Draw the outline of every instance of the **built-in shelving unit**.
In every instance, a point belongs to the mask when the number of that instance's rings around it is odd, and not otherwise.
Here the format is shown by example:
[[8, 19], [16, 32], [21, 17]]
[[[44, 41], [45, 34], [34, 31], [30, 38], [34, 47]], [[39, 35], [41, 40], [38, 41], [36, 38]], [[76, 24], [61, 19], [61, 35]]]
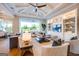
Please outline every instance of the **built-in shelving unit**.
[[[70, 11], [63, 14], [54, 17], [52, 19], [48, 20], [48, 24], [50, 24], [50, 27], [52, 27], [53, 24], [61, 24], [61, 32], [55, 32], [52, 30], [52, 28], [50, 28], [51, 29], [51, 32], [53, 35], [56, 35], [62, 38], [62, 39], [69, 40], [70, 38], [74, 36], [77, 36], [77, 9], [74, 9], [75, 10]], [[48, 28], [49, 28], [49, 27]]]
[[70, 32], [75, 33], [75, 17], [67, 19], [66, 18], [63, 22], [63, 26], [64, 28], [63, 27], [64, 32], [72, 31]]

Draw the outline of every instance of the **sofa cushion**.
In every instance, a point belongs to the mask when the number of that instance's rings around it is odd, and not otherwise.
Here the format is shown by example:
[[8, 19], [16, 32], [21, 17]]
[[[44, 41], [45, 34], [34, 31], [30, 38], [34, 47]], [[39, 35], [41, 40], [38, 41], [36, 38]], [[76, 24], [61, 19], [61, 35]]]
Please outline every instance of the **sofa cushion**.
[[62, 43], [61, 39], [57, 39], [59, 40], [54, 40], [52, 46], [58, 46], [62, 44]]
[[44, 42], [48, 42], [51, 41], [45, 38], [36, 38], [36, 42], [37, 41], [40, 43]]
[[72, 36], [71, 40], [77, 40], [77, 36], [73, 37]]

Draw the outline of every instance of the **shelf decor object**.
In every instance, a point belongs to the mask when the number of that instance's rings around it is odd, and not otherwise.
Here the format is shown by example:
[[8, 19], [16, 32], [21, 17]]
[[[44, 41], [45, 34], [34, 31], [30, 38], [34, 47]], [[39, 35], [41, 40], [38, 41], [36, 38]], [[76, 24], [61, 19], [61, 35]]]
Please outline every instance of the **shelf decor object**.
[[73, 18], [65, 19], [63, 22], [64, 28], [64, 32], [72, 31], [70, 32], [75, 33], [75, 17], [71, 17]]

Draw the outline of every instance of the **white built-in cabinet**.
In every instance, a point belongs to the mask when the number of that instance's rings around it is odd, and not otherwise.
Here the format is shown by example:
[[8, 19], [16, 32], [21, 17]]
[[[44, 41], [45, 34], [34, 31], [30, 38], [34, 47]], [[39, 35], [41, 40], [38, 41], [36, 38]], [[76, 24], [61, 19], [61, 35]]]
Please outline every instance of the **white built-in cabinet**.
[[[47, 32], [49, 32], [50, 31], [52, 36], [58, 36], [58, 37], [67, 41], [71, 39], [71, 37], [76, 36], [77, 36], [77, 9], [73, 9], [75, 10], [72, 10], [63, 14], [56, 16], [51, 19], [47, 21]], [[61, 28], [62, 26], [61, 31], [62, 32], [55, 32], [52, 30], [52, 26], [55, 24], [61, 24]], [[49, 27], [49, 23], [50, 25], [50, 30]]]

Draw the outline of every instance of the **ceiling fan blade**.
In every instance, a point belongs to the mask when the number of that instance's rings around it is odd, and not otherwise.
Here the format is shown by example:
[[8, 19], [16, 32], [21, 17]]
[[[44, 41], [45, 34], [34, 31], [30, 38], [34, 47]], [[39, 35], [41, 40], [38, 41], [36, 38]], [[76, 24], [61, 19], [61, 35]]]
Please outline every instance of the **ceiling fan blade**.
[[41, 5], [36, 7], [41, 8], [46, 6], [48, 5]]
[[31, 3], [28, 3], [34, 7], [38, 7], [36, 6]]
[[31, 3], [28, 3], [31, 5], [36, 8], [35, 11], [36, 12], [37, 12], [37, 8], [41, 8], [47, 6], [46, 4], [38, 6], [37, 2], [36, 5], [35, 5]]

